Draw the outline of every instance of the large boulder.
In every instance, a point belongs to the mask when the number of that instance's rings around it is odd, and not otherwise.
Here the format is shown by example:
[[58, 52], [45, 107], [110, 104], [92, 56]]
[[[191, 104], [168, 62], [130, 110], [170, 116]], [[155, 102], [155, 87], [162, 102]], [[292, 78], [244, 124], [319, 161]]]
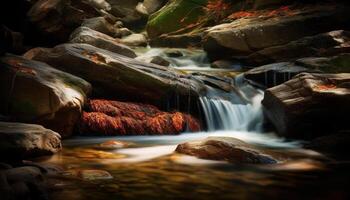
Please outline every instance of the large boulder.
[[57, 42], [62, 42], [67, 41], [71, 32], [76, 28], [81, 25], [84, 19], [95, 17], [100, 15], [98, 11], [99, 7], [95, 0], [84, 1], [78, 0], [38, 0], [31, 8], [28, 13], [28, 20], [32, 23], [39, 33], [48, 38]]
[[63, 137], [71, 134], [75, 124], [81, 115], [82, 107], [86, 99], [86, 95], [90, 92], [91, 88], [90, 84], [82, 79], [53, 68], [44, 63], [26, 59], [19, 56], [7, 55], [0, 58], [0, 89], [1, 93], [0, 104], [0, 112], [2, 115], [9, 116], [9, 119], [24, 122], [32, 122], [41, 124], [60, 133]]
[[348, 12], [348, 6], [340, 4], [338, 5], [307, 6], [303, 8], [296, 8], [282, 15], [272, 15], [268, 13], [264, 16], [256, 16], [239, 18], [230, 23], [220, 24], [209, 29], [204, 37], [203, 42], [204, 48], [209, 54], [213, 58], [236, 56], [247, 56], [252, 53], [273, 46], [282, 45], [300, 38], [324, 32], [345, 28], [349, 23], [350, 16]]
[[186, 131], [197, 132], [201, 130], [201, 127], [199, 121], [191, 116], [180, 112], [163, 112], [156, 107], [151, 105], [135, 103], [103, 100], [91, 100], [88, 107], [88, 112], [84, 112], [81, 122], [80, 131], [82, 134], [107, 135], [153, 135], [176, 134]]
[[93, 30], [86, 27], [80, 27], [73, 32], [70, 37], [70, 42], [73, 43], [82, 43], [89, 44], [93, 46], [113, 52], [122, 55], [133, 58], [137, 57], [136, 56], [135, 52], [125, 45], [120, 43], [119, 40], [113, 38], [109, 36], [99, 32]]
[[317, 57], [322, 56], [332, 56], [341, 53], [346, 52], [350, 52], [350, 32], [341, 30], [337, 30], [312, 36], [305, 37], [288, 43], [287, 44], [270, 47], [256, 52], [248, 56], [247, 61], [250, 63], [257, 65], [270, 63], [274, 62], [287, 61], [292, 60], [297, 58], [313, 56]]
[[200, 81], [192, 80], [190, 76], [183, 74], [178, 70], [143, 62], [85, 44], [64, 44], [55, 47], [51, 50], [39, 49], [35, 49], [26, 54], [32, 59], [43, 61], [62, 70], [79, 76], [87, 80], [94, 85], [93, 89], [96, 95], [121, 98], [137, 102], [145, 102], [149, 101], [158, 103], [164, 100], [168, 102], [169, 98], [176, 94], [178, 98], [182, 96], [187, 97], [192, 96], [196, 97], [205, 91], [204, 85]]
[[262, 102], [267, 116], [270, 121], [275, 127], [279, 134], [288, 137], [310, 139], [321, 135], [333, 133], [340, 130], [349, 130], [348, 115], [350, 111], [350, 73], [331, 74], [301, 73], [289, 81], [265, 91], [265, 95]]
[[145, 34], [138, 33], [134, 33], [126, 36], [121, 39], [120, 38], [120, 42], [126, 45], [131, 46], [147, 46], [148, 43], [147, 38]]
[[195, 156], [203, 159], [218, 160], [223, 160], [235, 163], [242, 164], [268, 164], [277, 163], [277, 160], [270, 156], [265, 153], [261, 150], [238, 139], [229, 137], [208, 137], [207, 139], [183, 143], [178, 145], [175, 152]]
[[39, 156], [46, 155], [50, 155], [57, 152], [61, 149], [61, 138], [59, 134], [51, 130], [45, 128], [39, 125], [19, 123], [0, 122], [0, 151], [1, 159], [17, 159], [17, 160]]

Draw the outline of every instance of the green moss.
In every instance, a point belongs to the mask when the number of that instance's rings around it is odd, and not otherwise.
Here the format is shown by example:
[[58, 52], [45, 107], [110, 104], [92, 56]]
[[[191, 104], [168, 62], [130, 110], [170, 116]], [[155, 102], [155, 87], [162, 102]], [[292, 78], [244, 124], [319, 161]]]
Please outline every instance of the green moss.
[[186, 27], [192, 24], [197, 23], [201, 16], [205, 15], [204, 7], [208, 1], [206, 0], [172, 0], [167, 5], [157, 12], [150, 16], [147, 26], [147, 31], [150, 37], [153, 38], [162, 34], [167, 33], [173, 32]]

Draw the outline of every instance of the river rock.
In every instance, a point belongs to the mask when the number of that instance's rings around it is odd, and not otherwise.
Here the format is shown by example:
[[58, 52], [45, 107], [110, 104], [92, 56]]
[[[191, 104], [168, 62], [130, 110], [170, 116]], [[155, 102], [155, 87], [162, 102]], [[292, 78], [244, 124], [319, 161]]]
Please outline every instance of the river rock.
[[101, 15], [97, 12], [94, 1], [82, 1], [60, 0], [38, 0], [31, 8], [28, 13], [28, 19], [41, 34], [47, 37], [58, 42], [64, 42], [68, 39], [71, 32], [76, 28], [81, 25], [84, 19], [95, 17]]
[[290, 80], [278, 86], [266, 90], [264, 98], [262, 102], [266, 115], [270, 121], [275, 127], [278, 133], [286, 137], [310, 139], [323, 135], [333, 133], [340, 130], [349, 130], [348, 115], [350, 111], [350, 82], [350, 73], [331, 74], [301, 73]]
[[186, 131], [196, 132], [202, 130], [199, 121], [192, 116], [178, 112], [163, 112], [156, 107], [151, 105], [143, 104], [103, 100], [91, 100], [88, 108], [88, 112], [84, 112], [81, 122], [80, 131], [82, 134], [95, 135], [151, 135], [177, 134]]
[[245, 79], [250, 80], [252, 84], [262, 88], [268, 88], [276, 86], [281, 84], [291, 79], [296, 75], [303, 72], [315, 72], [315, 70], [309, 69], [305, 67], [300, 66], [290, 62], [279, 62], [281, 63], [276, 63], [265, 65], [255, 68], [252, 69], [244, 73], [244, 75]]
[[176, 34], [173, 35], [169, 34], [163, 34], [157, 37], [153, 38], [150, 39], [150, 45], [156, 47], [162, 47], [181, 48], [196, 47], [201, 48], [202, 35], [201, 31], [196, 33], [192, 33]]
[[93, 46], [113, 52], [122, 55], [132, 58], [135, 58], [136, 56], [135, 52], [128, 47], [129, 46], [124, 45], [118, 41], [118, 40], [111, 37], [102, 33], [95, 31], [86, 27], [80, 27], [74, 31], [70, 37], [70, 42], [73, 43], [82, 43], [89, 44]]
[[143, 34], [135, 33], [133, 34], [132, 34], [122, 38], [120, 41], [122, 43], [129, 46], [147, 46], [148, 42], [147, 41], [147, 37]]
[[298, 58], [313, 56], [313, 57], [328, 56], [333, 56], [337, 54], [346, 52], [350, 52], [350, 32], [341, 30], [337, 30], [312, 36], [305, 37], [285, 44], [271, 47], [258, 51], [248, 56], [247, 61], [251, 64], [260, 65], [269, 63], [285, 61], [294, 60]]
[[0, 89], [2, 97], [0, 100], [0, 113], [8, 116], [13, 120], [24, 122], [31, 122], [38, 123], [58, 132], [63, 136], [68, 136], [72, 133], [74, 126], [81, 114], [82, 107], [91, 89], [91, 85], [82, 79], [53, 68], [44, 63], [26, 59], [23, 57], [11, 55], [7, 55], [0, 58], [1, 67], [0, 70]]
[[298, 59], [295, 63], [304, 67], [311, 69], [319, 70], [326, 73], [350, 73], [350, 53], [342, 53], [344, 54], [339, 54], [335, 56], [327, 57], [310, 57]]
[[136, 102], [146, 102], [144, 101], [160, 102], [160, 100], [168, 100], [168, 97], [175, 94], [179, 96], [197, 96], [205, 91], [204, 85], [198, 81], [191, 79], [175, 69], [171, 69], [166, 67], [143, 62], [133, 59], [85, 44], [64, 44], [55, 47], [48, 52], [43, 49], [35, 49], [26, 54], [33, 59], [43, 61], [60, 69], [79, 76], [91, 82], [94, 86], [94, 93], [109, 97], [113, 96], [119, 98], [126, 98]]
[[259, 16], [246, 18], [241, 18], [229, 23], [221, 24], [213, 27], [207, 30], [203, 40], [204, 49], [206, 50], [211, 58], [218, 58], [236, 56], [247, 56], [256, 51], [273, 46], [282, 45], [292, 41], [296, 40], [305, 36], [309, 36], [324, 32], [345, 28], [350, 20], [350, 16], [346, 5], [338, 4], [336, 5], [307, 6], [303, 8], [291, 10], [291, 14], [263, 17]]
[[170, 66], [171, 63], [167, 60], [161, 56], [156, 55], [156, 56], [136, 58], [139, 60], [146, 62], [155, 64], [163, 66]]
[[0, 122], [0, 154], [2, 159], [6, 158], [11, 159], [20, 159], [38, 156], [46, 155], [50, 155], [57, 152], [61, 149], [61, 138], [59, 134], [55, 132], [45, 128], [39, 125], [18, 123]]
[[85, 19], [81, 25], [82, 27], [86, 27], [96, 31], [99, 32], [103, 33], [112, 37], [120, 37], [119, 28], [109, 20], [108, 20], [104, 17], [95, 17], [93, 18]]
[[106, 0], [111, 6], [111, 8], [110, 13], [115, 16], [119, 18], [122, 21], [127, 24], [134, 24], [139, 22], [143, 20], [144, 16], [144, 15], [139, 13], [136, 9], [137, 4], [142, 0]]
[[207, 139], [183, 143], [178, 145], [175, 151], [179, 153], [195, 156], [199, 158], [205, 159], [216, 160], [223, 160], [235, 163], [242, 164], [270, 164], [277, 163], [277, 160], [254, 147], [242, 141], [235, 138], [227, 137], [208, 137]]
[[136, 10], [142, 14], [147, 15], [148, 15], [152, 14], [158, 10], [163, 6], [165, 5], [165, 3], [169, 0], [143, 0], [143, 2], [139, 2], [136, 7]]

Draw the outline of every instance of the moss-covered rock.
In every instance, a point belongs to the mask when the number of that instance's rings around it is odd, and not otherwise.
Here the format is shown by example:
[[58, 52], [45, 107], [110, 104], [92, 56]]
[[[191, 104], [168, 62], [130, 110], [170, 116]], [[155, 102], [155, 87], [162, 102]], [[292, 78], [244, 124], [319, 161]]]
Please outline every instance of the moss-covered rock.
[[198, 22], [198, 21], [205, 13], [204, 7], [207, 5], [208, 0], [171, 0], [161, 9], [155, 13], [150, 16], [147, 25], [147, 29], [148, 35], [152, 38], [160, 35], [164, 33], [169, 33], [186, 27], [190, 25]]

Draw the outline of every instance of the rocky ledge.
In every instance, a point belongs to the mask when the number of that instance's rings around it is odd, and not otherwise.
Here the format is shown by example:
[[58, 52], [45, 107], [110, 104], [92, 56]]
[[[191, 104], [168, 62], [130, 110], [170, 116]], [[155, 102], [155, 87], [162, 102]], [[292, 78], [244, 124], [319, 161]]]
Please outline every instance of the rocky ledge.
[[330, 74], [301, 73], [289, 81], [265, 91], [265, 95], [262, 102], [267, 116], [276, 128], [279, 134], [289, 137], [308, 139], [327, 134], [331, 134], [343, 130], [349, 130], [349, 125], [347, 116], [350, 111], [350, 73]]

